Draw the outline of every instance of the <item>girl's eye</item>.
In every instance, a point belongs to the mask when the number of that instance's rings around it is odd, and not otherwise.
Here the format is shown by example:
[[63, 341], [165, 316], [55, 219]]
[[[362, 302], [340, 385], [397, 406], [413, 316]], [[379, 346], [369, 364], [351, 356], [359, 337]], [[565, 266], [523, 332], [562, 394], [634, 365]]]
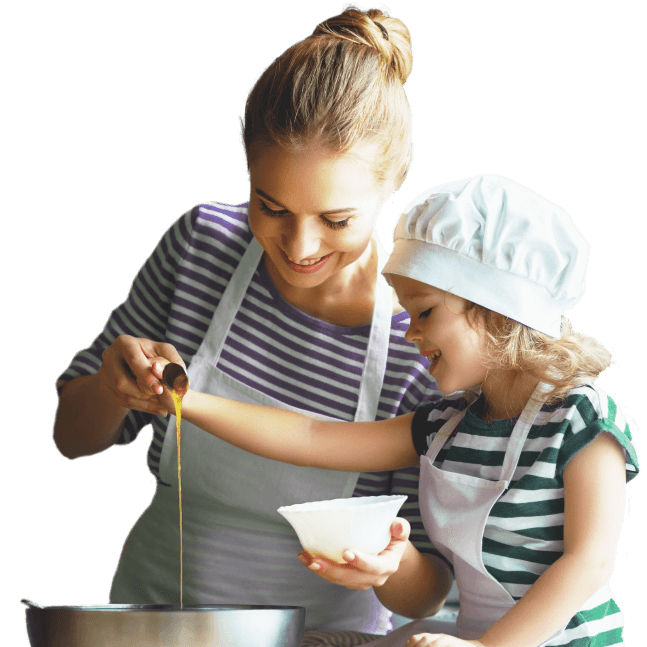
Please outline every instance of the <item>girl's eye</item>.
[[430, 308], [424, 311], [419, 314], [419, 318], [423, 319], [427, 317], [431, 314], [432, 310], [432, 308]]
[[[272, 210], [261, 200], [259, 200], [259, 207], [261, 212], [270, 217], [286, 217], [290, 213], [287, 209], [277, 210]], [[347, 227], [349, 223], [349, 218], [341, 221], [332, 221], [322, 216], [323, 223], [332, 230], [338, 230]]]

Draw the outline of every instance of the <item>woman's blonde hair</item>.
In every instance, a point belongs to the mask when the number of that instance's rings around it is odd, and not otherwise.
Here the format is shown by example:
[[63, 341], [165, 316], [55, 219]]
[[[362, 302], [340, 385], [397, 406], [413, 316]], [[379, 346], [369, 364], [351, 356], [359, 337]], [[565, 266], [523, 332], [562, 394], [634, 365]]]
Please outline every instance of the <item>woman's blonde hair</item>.
[[466, 310], [470, 315], [471, 323], [481, 323], [485, 332], [487, 353], [485, 364], [489, 370], [500, 369], [507, 370], [513, 373], [529, 373], [541, 381], [553, 387], [545, 396], [546, 401], [551, 403], [563, 400], [572, 389], [592, 381], [611, 364], [611, 354], [598, 342], [592, 338], [574, 331], [566, 317], [562, 316], [561, 333], [560, 338], [554, 338], [526, 326], [512, 319], [469, 301]]
[[375, 9], [364, 12], [352, 7], [342, 13], [319, 24], [311, 36], [289, 48], [266, 69], [248, 96], [243, 125], [243, 138], [249, 167], [260, 153], [268, 147], [277, 145], [289, 150], [299, 150], [314, 142], [336, 153], [347, 153], [360, 142], [372, 145], [371, 168], [379, 185], [392, 181], [396, 190], [405, 179], [411, 161], [411, 133], [410, 112], [403, 85], [411, 71], [412, 59], [410, 34], [402, 22]]

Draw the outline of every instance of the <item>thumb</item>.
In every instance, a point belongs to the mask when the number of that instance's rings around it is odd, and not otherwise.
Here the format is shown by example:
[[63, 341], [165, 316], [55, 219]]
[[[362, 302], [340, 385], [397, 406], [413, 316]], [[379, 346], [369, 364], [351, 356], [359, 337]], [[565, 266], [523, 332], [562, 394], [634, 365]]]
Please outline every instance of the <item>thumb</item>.
[[150, 360], [151, 364], [151, 372], [157, 379], [161, 380], [164, 368], [167, 364], [172, 363], [167, 359], [161, 356], [157, 356]]
[[410, 534], [411, 527], [409, 523], [406, 519], [402, 518], [395, 518], [392, 523], [390, 528], [391, 532], [392, 538], [398, 540], [407, 540]]

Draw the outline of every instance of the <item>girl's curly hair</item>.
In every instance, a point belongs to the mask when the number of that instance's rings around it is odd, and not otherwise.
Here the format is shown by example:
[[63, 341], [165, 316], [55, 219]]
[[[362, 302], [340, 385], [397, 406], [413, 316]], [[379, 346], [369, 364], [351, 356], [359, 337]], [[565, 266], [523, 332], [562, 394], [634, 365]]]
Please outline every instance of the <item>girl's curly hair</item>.
[[550, 403], [563, 400], [572, 389], [591, 382], [604, 370], [609, 367], [611, 360], [611, 353], [594, 339], [574, 331], [566, 317], [562, 316], [561, 331], [561, 338], [554, 338], [477, 304], [469, 302], [465, 311], [472, 313], [468, 318], [472, 324], [482, 323], [485, 332], [487, 353], [485, 364], [489, 370], [502, 369], [518, 373], [529, 373], [541, 381], [553, 387], [545, 396], [546, 402]]

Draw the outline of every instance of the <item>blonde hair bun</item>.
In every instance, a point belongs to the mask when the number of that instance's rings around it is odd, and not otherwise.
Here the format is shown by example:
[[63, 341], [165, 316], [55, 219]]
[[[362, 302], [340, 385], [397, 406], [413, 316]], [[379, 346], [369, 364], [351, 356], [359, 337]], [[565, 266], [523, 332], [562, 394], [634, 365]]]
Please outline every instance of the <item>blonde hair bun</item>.
[[379, 53], [387, 68], [393, 71], [403, 85], [411, 73], [413, 59], [410, 34], [403, 22], [398, 19], [389, 16], [378, 9], [371, 9], [365, 12], [353, 7], [350, 7], [341, 14], [324, 21], [315, 28], [312, 36], [323, 35], [329, 35], [373, 48]]
[[243, 138], [249, 167], [265, 149], [277, 145], [287, 150], [301, 150], [312, 142], [330, 151], [345, 154], [361, 142], [371, 143], [363, 152], [365, 162], [370, 165], [377, 183], [391, 190], [397, 189], [405, 179], [411, 160], [411, 116], [403, 84], [411, 71], [412, 56], [409, 32], [402, 22], [374, 9], [364, 12], [350, 7], [341, 14], [322, 22], [310, 36], [290, 47], [269, 66], [255, 84], [247, 99], [243, 124]]

